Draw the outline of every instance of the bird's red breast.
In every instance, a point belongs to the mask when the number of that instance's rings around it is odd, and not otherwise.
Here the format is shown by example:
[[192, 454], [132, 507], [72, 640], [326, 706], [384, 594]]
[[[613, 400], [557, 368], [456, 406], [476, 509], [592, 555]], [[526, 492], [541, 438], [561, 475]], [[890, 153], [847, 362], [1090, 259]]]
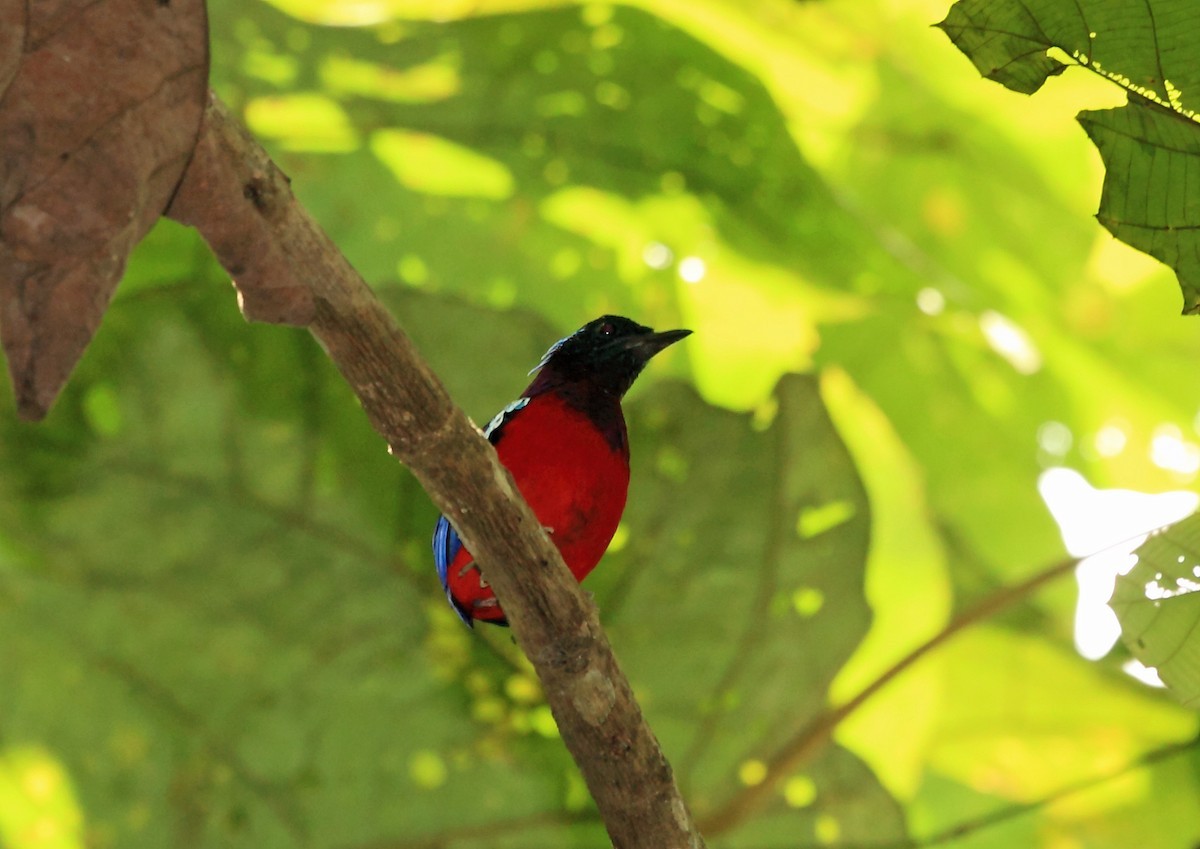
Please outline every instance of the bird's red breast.
[[[581, 580], [594, 568], [606, 550], [616, 530], [626, 502], [629, 479], [629, 457], [625, 427], [618, 400], [613, 399], [616, 433], [606, 433], [595, 421], [555, 391], [537, 395], [505, 421], [495, 446], [500, 460], [512, 474], [514, 481], [577, 579]], [[448, 590], [457, 605], [475, 619], [503, 622], [504, 615], [465, 546], [459, 550], [447, 569]]]

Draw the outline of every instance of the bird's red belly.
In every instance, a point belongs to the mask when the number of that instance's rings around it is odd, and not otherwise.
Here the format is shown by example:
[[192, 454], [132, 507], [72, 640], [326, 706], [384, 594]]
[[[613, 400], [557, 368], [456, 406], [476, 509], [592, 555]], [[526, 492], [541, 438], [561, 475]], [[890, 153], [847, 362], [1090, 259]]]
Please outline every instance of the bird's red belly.
[[[536, 396], [525, 409], [508, 423], [496, 449], [502, 463], [508, 468], [520, 490], [577, 579], [581, 580], [594, 568], [606, 550], [616, 530], [626, 502], [629, 478], [627, 451], [615, 448], [583, 415], [551, 394]], [[483, 581], [466, 548], [461, 549], [446, 574], [454, 597], [475, 619], [494, 620], [505, 618], [489, 586]]]

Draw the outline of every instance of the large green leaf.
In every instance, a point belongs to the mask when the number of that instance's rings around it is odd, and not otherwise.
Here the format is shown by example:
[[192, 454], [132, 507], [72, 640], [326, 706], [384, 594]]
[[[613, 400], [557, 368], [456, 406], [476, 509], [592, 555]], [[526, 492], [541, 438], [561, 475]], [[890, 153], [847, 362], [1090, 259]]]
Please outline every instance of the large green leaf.
[[1135, 553], [1136, 565], [1119, 577], [1110, 603], [1121, 622], [1123, 640], [1130, 650], [1143, 664], [1156, 670], [1165, 684], [1189, 707], [1200, 707], [1200, 640], [1197, 636], [1200, 625], [1200, 515], [1193, 515], [1152, 535]]
[[[243, 326], [220, 279], [204, 270], [204, 290], [143, 284], [121, 298], [61, 405], [43, 426], [0, 423], [0, 711], [5, 742], [39, 746], [62, 763], [77, 791], [88, 840], [105, 835], [125, 846], [158, 846], [164, 837], [200, 846], [345, 846], [412, 837], [469, 846], [598, 846], [605, 841], [526, 664], [517, 660], [503, 631], [475, 634], [462, 627], [443, 600], [427, 554], [434, 511], [410, 477], [396, 466], [315, 344], [296, 330]], [[700, 812], [738, 792], [746, 762], [768, 757], [780, 738], [820, 710], [830, 681], [864, 634], [870, 615], [861, 593], [870, 513], [857, 475], [826, 414], [813, 378], [789, 377], [778, 389], [779, 412], [769, 427], [707, 405], [691, 389], [649, 377], [629, 412], [635, 465], [625, 542], [590, 583], [647, 713], [682, 770]], [[540, 320], [392, 287], [383, 292], [467, 407], [481, 420], [523, 386], [524, 373], [555, 334]], [[806, 768], [811, 799], [789, 808], [783, 795], [745, 834], [810, 834], [833, 826], [862, 839], [903, 836], [900, 815], [885, 791], [855, 756], [835, 746]], [[187, 250], [190, 237], [168, 226], [133, 263], [133, 274], [168, 272], [158, 249]]]
[[1200, 99], [1200, 9], [1190, 0], [1147, 0], [1137, 3], [1067, 0], [959, 0], [940, 26], [985, 76], [1028, 95], [1038, 90], [1049, 76], [1059, 74], [1071, 64], [1087, 68], [1129, 91], [1129, 105], [1115, 110], [1082, 112], [1078, 118], [1100, 151], [1107, 170], [1098, 218], [1115, 236], [1166, 263], [1176, 271], [1183, 292], [1185, 313], [1200, 313], [1200, 127], [1194, 110]]
[[[744, 761], [770, 755], [783, 735], [799, 728], [823, 707], [830, 681], [864, 635], [870, 614], [863, 598], [863, 578], [870, 518], [864, 493], [849, 457], [827, 417], [814, 379], [789, 378], [778, 389], [779, 411], [769, 431], [753, 430], [747, 417], [706, 411], [684, 391], [659, 391], [644, 397], [634, 412], [658, 426], [635, 467], [630, 512], [631, 543], [612, 562], [597, 590], [615, 645], [641, 686], [638, 692], [651, 716], [661, 714], [655, 730], [677, 757], [676, 768], [700, 816], [726, 793]], [[605, 583], [617, 578], [620, 604], [606, 602]], [[688, 636], [686, 654], [675, 641], [656, 638], [663, 633]], [[718, 501], [686, 498], [688, 492], [723, 493]], [[819, 653], [801, 648], [820, 645]], [[703, 429], [689, 425], [704, 419]]]

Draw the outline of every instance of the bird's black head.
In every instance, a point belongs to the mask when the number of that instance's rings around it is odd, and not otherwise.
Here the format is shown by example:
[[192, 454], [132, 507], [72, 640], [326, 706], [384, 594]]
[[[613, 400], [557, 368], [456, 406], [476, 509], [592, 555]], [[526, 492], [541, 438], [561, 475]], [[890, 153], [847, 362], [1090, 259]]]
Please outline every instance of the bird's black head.
[[588, 383], [619, 398], [624, 395], [650, 359], [663, 349], [689, 335], [691, 331], [686, 329], [657, 332], [622, 316], [605, 315], [590, 322], [571, 335], [564, 338], [551, 347], [534, 370], [540, 372], [531, 389], [563, 383]]

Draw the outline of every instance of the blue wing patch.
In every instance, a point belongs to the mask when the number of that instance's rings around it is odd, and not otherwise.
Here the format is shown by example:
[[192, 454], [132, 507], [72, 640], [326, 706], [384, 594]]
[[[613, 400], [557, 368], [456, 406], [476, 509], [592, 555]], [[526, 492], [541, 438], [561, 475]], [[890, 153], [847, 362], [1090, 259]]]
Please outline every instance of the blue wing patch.
[[503, 426], [508, 423], [514, 415], [528, 405], [530, 398], [522, 397], [509, 404], [495, 416], [483, 430], [483, 434], [493, 445], [497, 444], [502, 432]]
[[433, 552], [437, 573], [445, 591], [449, 602], [459, 616], [469, 627], [474, 627], [471, 618], [463, 608], [454, 598], [450, 590], [448, 573], [449, 567], [463, 546], [457, 533], [451, 526], [445, 516], [440, 516], [435, 527], [432, 543]]
[[[473, 627], [473, 621], [468, 612], [454, 598], [449, 586], [449, 568], [463, 546], [460, 538], [445, 516], [440, 516], [435, 527], [432, 542], [432, 546], [436, 570], [451, 605], [459, 616], [469, 627]], [[528, 404], [531, 399], [522, 397], [508, 405], [492, 419], [483, 431], [484, 435], [492, 444], [496, 444], [500, 438], [505, 424], [518, 412]]]

